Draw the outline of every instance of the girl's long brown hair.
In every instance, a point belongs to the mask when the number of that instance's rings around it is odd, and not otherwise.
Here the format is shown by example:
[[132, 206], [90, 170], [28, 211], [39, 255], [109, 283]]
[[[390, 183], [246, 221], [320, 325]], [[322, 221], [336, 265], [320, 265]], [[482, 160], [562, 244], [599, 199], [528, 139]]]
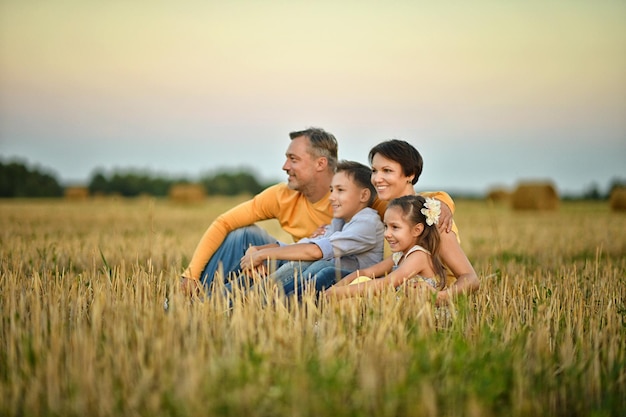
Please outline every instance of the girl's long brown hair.
[[440, 278], [440, 289], [445, 288], [446, 282], [446, 270], [440, 258], [440, 236], [436, 224], [429, 226], [426, 222], [426, 217], [421, 211], [426, 201], [424, 197], [417, 195], [409, 195], [394, 199], [389, 202], [388, 207], [398, 207], [402, 210], [404, 217], [408, 221], [413, 225], [420, 223], [424, 224], [424, 230], [418, 238], [417, 244], [430, 251], [431, 255], [433, 269]]

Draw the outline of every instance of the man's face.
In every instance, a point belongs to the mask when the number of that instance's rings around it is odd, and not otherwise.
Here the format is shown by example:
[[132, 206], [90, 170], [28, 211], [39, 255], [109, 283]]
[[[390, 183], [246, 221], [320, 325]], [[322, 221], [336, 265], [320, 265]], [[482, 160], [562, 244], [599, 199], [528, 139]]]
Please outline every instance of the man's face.
[[292, 139], [286, 153], [286, 160], [282, 168], [288, 175], [288, 187], [294, 190], [301, 191], [309, 184], [315, 180], [316, 166], [317, 158], [315, 158], [308, 152], [310, 145], [309, 139], [305, 136], [301, 136]]

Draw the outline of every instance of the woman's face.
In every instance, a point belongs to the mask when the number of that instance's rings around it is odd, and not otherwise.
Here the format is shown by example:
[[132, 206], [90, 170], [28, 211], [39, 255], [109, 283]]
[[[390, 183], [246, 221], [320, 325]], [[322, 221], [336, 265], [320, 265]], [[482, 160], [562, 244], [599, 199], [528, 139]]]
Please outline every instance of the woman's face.
[[377, 153], [373, 156], [371, 164], [372, 171], [371, 180], [377, 191], [378, 197], [382, 200], [389, 201], [400, 196], [416, 194], [412, 182], [413, 176], [406, 176], [400, 164]]

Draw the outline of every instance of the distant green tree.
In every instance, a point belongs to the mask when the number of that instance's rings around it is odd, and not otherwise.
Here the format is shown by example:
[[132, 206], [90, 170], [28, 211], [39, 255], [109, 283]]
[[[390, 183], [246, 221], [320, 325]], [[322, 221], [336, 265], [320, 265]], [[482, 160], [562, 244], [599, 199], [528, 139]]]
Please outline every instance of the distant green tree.
[[92, 176], [89, 182], [88, 187], [91, 195], [97, 195], [99, 194], [106, 195], [111, 193], [109, 181], [106, 177], [104, 173], [100, 171], [96, 171]]
[[266, 187], [262, 186], [251, 172], [241, 171], [229, 172], [225, 171], [219, 172], [213, 175], [206, 175], [200, 179], [200, 183], [204, 185], [209, 195], [228, 195], [251, 194], [256, 194]]
[[[129, 197], [145, 194], [156, 196], [166, 196], [172, 184], [187, 183], [193, 182], [186, 178], [169, 178], [162, 176], [156, 176], [150, 172], [138, 170], [118, 170], [108, 175], [98, 168], [92, 175], [89, 181], [88, 186], [91, 194], [116, 194]], [[222, 195], [257, 194], [267, 186], [261, 184], [252, 173], [242, 170], [237, 171], [222, 171], [200, 178], [199, 183], [204, 186], [209, 195]]]
[[90, 180], [88, 185], [89, 189], [92, 194], [118, 194], [127, 197], [133, 197], [142, 194], [147, 194], [155, 196], [166, 196], [168, 191], [174, 180], [156, 176], [147, 171], [135, 170], [130, 169], [117, 171], [108, 176], [100, 170], [95, 171]]
[[235, 180], [238, 188], [242, 191], [239, 193], [256, 194], [263, 190], [266, 187], [258, 182], [255, 176], [248, 172], [241, 171], [235, 174]]
[[599, 190], [599, 188], [598, 184], [594, 182], [589, 186], [585, 190], [582, 195], [582, 198], [586, 200], [599, 200], [603, 198], [602, 194]]
[[63, 188], [52, 174], [41, 171], [37, 168], [31, 169], [25, 163], [14, 161], [6, 163], [0, 161], [0, 197], [58, 197], [63, 195]]

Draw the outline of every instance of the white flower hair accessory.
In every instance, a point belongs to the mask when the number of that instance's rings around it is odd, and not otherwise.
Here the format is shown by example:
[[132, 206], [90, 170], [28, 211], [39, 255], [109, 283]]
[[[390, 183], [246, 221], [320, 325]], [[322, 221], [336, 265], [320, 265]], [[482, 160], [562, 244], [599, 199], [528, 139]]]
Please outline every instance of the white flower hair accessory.
[[438, 224], [441, 211], [441, 204], [437, 199], [427, 197], [423, 206], [425, 206], [421, 209], [421, 213], [426, 216], [426, 222], [428, 226], [432, 226], [434, 224]]

